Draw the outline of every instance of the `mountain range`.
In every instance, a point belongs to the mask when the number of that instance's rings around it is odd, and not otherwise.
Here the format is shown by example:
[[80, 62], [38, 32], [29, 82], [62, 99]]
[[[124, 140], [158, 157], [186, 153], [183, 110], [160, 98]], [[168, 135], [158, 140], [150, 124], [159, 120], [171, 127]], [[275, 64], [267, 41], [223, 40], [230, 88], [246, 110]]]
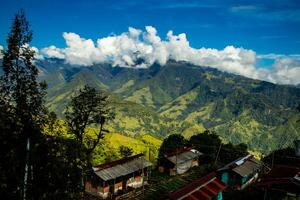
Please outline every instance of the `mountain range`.
[[295, 86], [279, 85], [263, 81], [250, 79], [242, 76], [227, 73], [208, 67], [197, 66], [184, 62], [169, 61], [166, 65], [162, 66], [155, 64], [145, 69], [114, 67], [109, 64], [98, 64], [90, 66], [77, 66], [68, 64], [59, 59], [46, 59], [35, 62], [40, 70], [40, 79], [45, 80], [48, 84], [47, 105], [49, 109], [56, 112], [59, 117], [63, 118], [65, 106], [75, 92], [87, 84], [93, 86], [109, 95], [117, 117], [109, 125], [111, 130], [129, 136], [134, 137], [145, 134], [149, 134], [159, 138], [163, 138], [170, 134], [177, 133], [183, 134], [187, 138], [208, 129], [215, 131], [223, 140], [237, 144], [242, 142], [248, 145], [250, 150], [267, 153], [271, 150], [292, 144], [293, 140], [300, 137], [300, 115], [299, 111], [300, 99], [300, 88]]

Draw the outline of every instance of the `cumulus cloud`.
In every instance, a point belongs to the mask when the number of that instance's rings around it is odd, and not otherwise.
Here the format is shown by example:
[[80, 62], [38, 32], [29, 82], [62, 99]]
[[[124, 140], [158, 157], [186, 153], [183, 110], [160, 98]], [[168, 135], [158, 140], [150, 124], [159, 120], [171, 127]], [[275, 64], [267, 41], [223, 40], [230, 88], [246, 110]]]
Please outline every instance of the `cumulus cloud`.
[[64, 59], [65, 57], [64, 52], [63, 50], [58, 48], [53, 45], [50, 46], [45, 48], [41, 50], [42, 53], [47, 55], [47, 56], [51, 58], [55, 58]]
[[[272, 68], [272, 69], [269, 70], [268, 76], [266, 80], [277, 83], [286, 84], [300, 84], [300, 62], [296, 60], [289, 58], [282, 58], [276, 60]], [[265, 77], [261, 77], [262, 79]]]
[[[199, 49], [191, 47], [185, 33], [175, 35], [172, 30], [168, 32], [165, 40], [162, 40], [157, 33], [157, 30], [151, 26], [146, 26], [144, 31], [130, 27], [127, 32], [117, 35], [100, 38], [95, 42], [90, 39], [81, 38], [77, 33], [62, 33], [66, 43], [66, 48], [59, 48], [52, 46], [45, 48], [41, 51], [45, 56], [63, 59], [68, 63], [83, 66], [89, 66], [99, 63], [109, 63], [114, 66], [140, 68], [146, 68], [156, 63], [163, 66], [171, 59], [177, 61], [186, 61], [195, 65], [204, 66], [208, 66], [216, 68], [220, 70], [241, 75], [252, 78], [265, 80], [277, 83], [290, 84], [297, 84], [298, 82], [296, 75], [299, 71], [299, 66], [295, 60], [291, 58], [286, 60], [284, 56], [279, 56], [274, 54], [262, 55], [256, 55], [256, 51], [232, 46], [228, 46], [221, 50], [208, 48], [201, 48]], [[272, 69], [258, 68], [256, 65], [256, 58], [271, 57], [276, 60]]]

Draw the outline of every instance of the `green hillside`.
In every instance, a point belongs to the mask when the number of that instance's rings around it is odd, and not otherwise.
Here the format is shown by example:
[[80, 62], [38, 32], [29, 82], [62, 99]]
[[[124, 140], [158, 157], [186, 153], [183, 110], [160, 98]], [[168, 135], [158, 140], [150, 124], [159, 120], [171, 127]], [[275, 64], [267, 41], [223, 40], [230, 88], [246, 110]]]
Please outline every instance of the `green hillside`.
[[215, 130], [222, 138], [235, 144], [242, 142], [246, 143], [251, 150], [256, 150], [265, 153], [280, 146], [289, 146], [292, 140], [300, 136], [299, 120], [300, 116], [296, 107], [300, 105], [300, 89], [293, 86], [283, 86], [226, 73], [211, 68], [195, 66], [184, 62], [175, 62], [171, 61], [163, 67], [155, 65], [147, 69], [139, 69], [112, 67], [108, 65], [97, 65], [88, 67], [72, 66], [58, 60], [51, 60], [38, 63], [42, 73], [40, 78], [47, 81], [49, 86], [47, 100], [48, 107], [63, 118], [63, 112], [66, 104], [74, 92], [86, 84], [91, 85], [110, 94], [112, 103], [116, 113], [116, 118], [109, 125], [111, 129], [126, 136], [135, 137], [146, 134], [162, 138], [173, 133], [183, 134], [187, 138], [206, 129]]
[[132, 148], [134, 154], [144, 153], [145, 158], [155, 163], [158, 155], [158, 150], [160, 146], [162, 141], [150, 135], [144, 135], [137, 137], [132, 137], [117, 133], [107, 133], [101, 143], [105, 145], [99, 145], [96, 149], [94, 153], [95, 157], [94, 155], [93, 161], [95, 165], [96, 164], [102, 163], [106, 161], [115, 160], [121, 158], [121, 155], [119, 155], [119, 150], [120, 146], [126, 146]]

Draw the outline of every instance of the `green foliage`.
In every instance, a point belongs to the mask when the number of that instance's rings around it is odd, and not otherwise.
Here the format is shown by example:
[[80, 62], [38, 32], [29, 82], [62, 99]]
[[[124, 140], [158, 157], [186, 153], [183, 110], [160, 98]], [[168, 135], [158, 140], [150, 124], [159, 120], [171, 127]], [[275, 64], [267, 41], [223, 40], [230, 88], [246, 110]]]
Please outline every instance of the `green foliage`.
[[237, 145], [234, 145], [230, 143], [224, 144], [216, 133], [212, 131], [207, 130], [202, 133], [192, 136], [188, 142], [188, 144], [192, 146], [202, 153], [204, 153], [206, 161], [211, 161], [211, 162], [216, 160], [220, 162], [221, 165], [227, 164], [235, 160], [248, 154], [247, 147], [248, 146], [242, 143]]
[[158, 158], [163, 157], [163, 155], [172, 151], [176, 151], [174, 150], [181, 148], [185, 146], [187, 142], [183, 136], [179, 134], [172, 134], [165, 138], [162, 143], [159, 150], [159, 153]]
[[[108, 131], [104, 129], [104, 125], [106, 121], [111, 119], [112, 115], [111, 110], [109, 105], [108, 96], [102, 94], [97, 92], [96, 89], [87, 85], [79, 91], [79, 94], [73, 97], [70, 102], [66, 112], [66, 120], [68, 129], [68, 133], [74, 135], [79, 144], [81, 144], [81, 150], [85, 152], [85, 157], [80, 157], [83, 161], [87, 162], [87, 167], [91, 162], [91, 154], [98, 144], [103, 137], [103, 133]], [[89, 126], [100, 126], [95, 129], [89, 130], [94, 134], [88, 134], [87, 132]]]
[[133, 153], [133, 149], [129, 147], [123, 145], [119, 147], [119, 152], [122, 158], [128, 157], [132, 155]]

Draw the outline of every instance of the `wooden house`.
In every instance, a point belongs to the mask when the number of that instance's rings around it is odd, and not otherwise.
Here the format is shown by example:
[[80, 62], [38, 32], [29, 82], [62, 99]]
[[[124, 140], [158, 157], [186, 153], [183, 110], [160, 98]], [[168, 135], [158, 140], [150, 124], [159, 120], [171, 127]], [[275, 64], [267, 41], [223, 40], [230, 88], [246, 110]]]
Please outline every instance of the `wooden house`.
[[166, 172], [170, 175], [172, 176], [178, 174], [182, 174], [189, 170], [191, 167], [198, 166], [198, 159], [201, 154], [202, 156], [202, 153], [192, 148], [184, 148], [180, 149], [177, 149], [173, 152], [169, 153], [158, 159], [159, 171], [162, 172]]
[[217, 173], [213, 172], [204, 177], [197, 180], [175, 191], [170, 193], [168, 198], [166, 199], [173, 200], [210, 200], [214, 199], [221, 200], [223, 199], [222, 195], [222, 191], [226, 190], [226, 185], [217, 178]]
[[95, 166], [88, 174], [85, 183], [85, 190], [87, 193], [99, 196], [103, 198], [110, 198], [119, 194], [123, 194], [130, 190], [141, 187], [147, 183], [148, 178], [150, 170], [149, 168], [152, 164], [146, 160], [142, 158], [143, 154], [139, 154], [137, 155], [111, 162]]
[[233, 188], [231, 189], [241, 190], [243, 189], [253, 182], [258, 178], [259, 173], [262, 169], [263, 165], [261, 161], [257, 160], [251, 155], [247, 155], [247, 156], [240, 158], [217, 170], [218, 176], [222, 181], [222, 182], [231, 187]]

